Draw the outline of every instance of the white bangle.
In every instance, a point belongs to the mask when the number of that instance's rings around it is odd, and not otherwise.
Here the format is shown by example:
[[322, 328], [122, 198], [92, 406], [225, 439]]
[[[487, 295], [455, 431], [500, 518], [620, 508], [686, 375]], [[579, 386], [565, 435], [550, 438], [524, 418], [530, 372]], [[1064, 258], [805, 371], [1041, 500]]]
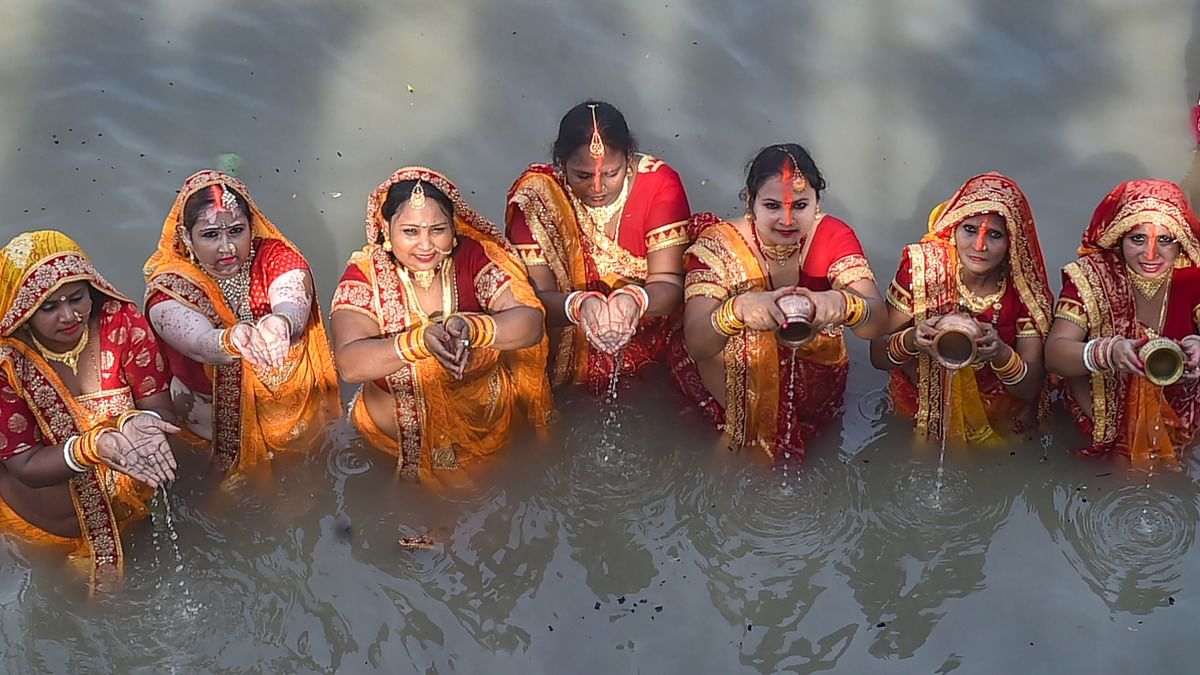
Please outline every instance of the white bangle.
[[79, 436], [75, 435], [67, 439], [63, 446], [63, 458], [65, 463], [69, 469], [76, 473], [86, 473], [88, 469], [79, 465], [75, 460], [73, 456], [73, 448], [75, 444], [79, 440]]
[[577, 290], [568, 294], [565, 298], [563, 307], [564, 313], [570, 324], [577, 325], [577, 323], [571, 315], [570, 308], [574, 300], [577, 296], [582, 295], [584, 291]]
[[1091, 373], [1099, 372], [1099, 370], [1093, 362], [1090, 356], [1093, 347], [1097, 340], [1097, 338], [1084, 343], [1083, 358], [1083, 363], [1086, 369]]

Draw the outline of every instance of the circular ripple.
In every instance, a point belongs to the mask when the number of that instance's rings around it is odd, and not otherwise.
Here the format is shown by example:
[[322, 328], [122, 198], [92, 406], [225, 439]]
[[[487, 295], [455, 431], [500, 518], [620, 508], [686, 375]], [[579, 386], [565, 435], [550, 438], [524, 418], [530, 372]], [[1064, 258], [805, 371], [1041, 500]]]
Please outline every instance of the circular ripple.
[[894, 412], [894, 407], [888, 387], [883, 387], [868, 392], [861, 397], [858, 403], [858, 410], [861, 416], [869, 422], [877, 422], [890, 415]]
[[1059, 514], [1064, 537], [1074, 550], [1071, 561], [1077, 570], [1088, 575], [1096, 588], [1110, 604], [1122, 604], [1133, 610], [1148, 609], [1161, 603], [1159, 596], [1169, 594], [1168, 584], [1177, 583], [1184, 556], [1194, 543], [1197, 514], [1193, 506], [1177, 495], [1136, 485], [1120, 487], [1097, 495], [1080, 490], [1070, 490]]
[[337, 444], [327, 455], [327, 468], [330, 474], [336, 478], [343, 478], [361, 475], [369, 471], [374, 462], [367, 453], [359, 451], [363, 449], [355, 444]]
[[925, 537], [943, 535], [972, 529], [980, 523], [996, 523], [1006, 516], [1010, 503], [1009, 498], [989, 496], [983, 489], [989, 477], [952, 466], [939, 467], [927, 460], [912, 459], [886, 471], [876, 473], [868, 488], [868, 508], [883, 529], [897, 536], [905, 532], [919, 532]]
[[747, 539], [764, 552], [776, 551], [796, 554], [795, 548], [832, 550], [848, 544], [861, 529], [862, 521], [857, 503], [858, 481], [855, 467], [832, 458], [815, 457], [811, 453], [802, 464], [767, 469], [745, 457], [747, 461], [729, 480], [711, 480], [706, 483], [702, 496], [708, 501], [706, 512], [710, 527], [724, 536]]

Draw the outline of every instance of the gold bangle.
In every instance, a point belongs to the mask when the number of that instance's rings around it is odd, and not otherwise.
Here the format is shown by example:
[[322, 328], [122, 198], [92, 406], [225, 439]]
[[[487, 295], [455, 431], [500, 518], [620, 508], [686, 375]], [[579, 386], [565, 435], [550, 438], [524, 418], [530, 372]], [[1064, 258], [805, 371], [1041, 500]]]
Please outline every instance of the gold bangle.
[[848, 326], [853, 327], [858, 325], [865, 321], [868, 315], [868, 308], [865, 301], [860, 297], [843, 289], [839, 290], [843, 295], [846, 307], [843, 323]]
[[733, 307], [736, 296], [727, 299], [715, 310], [711, 316], [711, 322], [716, 332], [727, 337], [732, 337], [742, 332], [746, 328], [746, 324], [736, 316]]
[[483, 348], [490, 347], [495, 343], [497, 326], [494, 318], [486, 314], [473, 314], [462, 316], [467, 321], [470, 333], [469, 340], [469, 346], [476, 348]]
[[901, 365], [918, 355], [918, 352], [909, 350], [904, 342], [905, 336], [916, 328], [910, 326], [910, 327], [891, 335], [887, 344], [887, 351], [888, 357], [895, 365]]
[[422, 325], [412, 329], [396, 335], [393, 339], [393, 347], [397, 355], [402, 361], [416, 362], [433, 355], [424, 343], [424, 338], [426, 326]]

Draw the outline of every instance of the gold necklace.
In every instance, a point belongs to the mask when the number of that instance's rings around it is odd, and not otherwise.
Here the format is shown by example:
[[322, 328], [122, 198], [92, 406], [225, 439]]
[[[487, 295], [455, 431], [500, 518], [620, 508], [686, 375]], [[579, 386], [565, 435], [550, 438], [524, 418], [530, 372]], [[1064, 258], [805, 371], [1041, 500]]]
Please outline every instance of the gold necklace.
[[[431, 276], [436, 272], [440, 272], [442, 288], [442, 303], [441, 316], [446, 317], [455, 312], [457, 308], [457, 291], [454, 279], [452, 258], [447, 258], [434, 270], [428, 270]], [[399, 264], [397, 271], [408, 306], [424, 321], [430, 320], [430, 316], [421, 306], [408, 269]], [[428, 286], [422, 286], [426, 291], [432, 284], [432, 279]]]
[[1170, 281], [1172, 275], [1170, 271], [1155, 278], [1147, 278], [1137, 273], [1126, 264], [1125, 271], [1126, 275], [1132, 285], [1144, 299], [1148, 301], [1152, 300], [1163, 286], [1165, 284]]
[[435, 268], [427, 270], [415, 270], [411, 272], [412, 276], [416, 282], [423, 290], [427, 290], [432, 286], [435, 276], [443, 264], [439, 263]]
[[65, 352], [54, 352], [43, 345], [30, 330], [29, 335], [35, 347], [45, 360], [62, 363], [70, 369], [73, 375], [77, 375], [79, 356], [87, 345], [89, 338], [89, 326], [84, 323], [81, 336], [76, 346]]
[[615, 215], [623, 209], [628, 197], [630, 184], [628, 172], [625, 177], [621, 191], [616, 200], [608, 205], [595, 207], [586, 205], [572, 193], [571, 198], [577, 208], [583, 212], [585, 216], [591, 223], [593, 232], [607, 235], [605, 228]]
[[977, 296], [963, 281], [960, 269], [956, 277], [956, 284], [959, 297], [959, 304], [973, 315], [978, 316], [985, 312], [990, 306], [994, 311], [993, 322], [997, 321], [1002, 305], [1001, 301], [1006, 289], [1007, 281], [1006, 276], [1001, 275], [997, 289], [994, 293], [983, 296]]

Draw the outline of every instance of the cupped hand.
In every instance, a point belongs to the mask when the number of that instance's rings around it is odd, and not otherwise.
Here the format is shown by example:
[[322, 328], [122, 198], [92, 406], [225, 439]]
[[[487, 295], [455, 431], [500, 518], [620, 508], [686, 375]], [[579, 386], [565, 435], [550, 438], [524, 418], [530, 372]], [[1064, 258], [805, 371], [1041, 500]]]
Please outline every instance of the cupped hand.
[[172, 452], [163, 435], [169, 429], [180, 430], [175, 426], [147, 415], [139, 415], [124, 426], [128, 430], [137, 423], [139, 429], [133, 432], [136, 443], [120, 431], [111, 431], [100, 435], [97, 441], [97, 451], [102, 462], [111, 468], [151, 487], [156, 488], [175, 479], [177, 466]]
[[1181, 378], [1186, 381], [1194, 381], [1200, 379], [1200, 335], [1189, 335], [1180, 340], [1179, 344], [1185, 355], [1184, 372]]
[[291, 339], [288, 321], [278, 314], [269, 314], [259, 321], [255, 328], [262, 340], [270, 364], [275, 368], [283, 365], [291, 344]]
[[749, 292], [736, 296], [733, 302], [733, 314], [744, 323], [748, 329], [759, 331], [771, 331], [776, 330], [786, 322], [786, 316], [778, 305], [778, 300], [786, 295], [798, 293], [796, 287], [790, 286], [771, 291]]
[[440, 324], [430, 324], [424, 331], [424, 342], [426, 347], [437, 361], [456, 379], [461, 379], [464, 368], [457, 354], [457, 347], [453, 344], [454, 339]]
[[266, 369], [272, 366], [269, 348], [260, 333], [251, 323], [240, 322], [229, 328], [229, 341], [237, 350], [242, 358], [256, 369]]

